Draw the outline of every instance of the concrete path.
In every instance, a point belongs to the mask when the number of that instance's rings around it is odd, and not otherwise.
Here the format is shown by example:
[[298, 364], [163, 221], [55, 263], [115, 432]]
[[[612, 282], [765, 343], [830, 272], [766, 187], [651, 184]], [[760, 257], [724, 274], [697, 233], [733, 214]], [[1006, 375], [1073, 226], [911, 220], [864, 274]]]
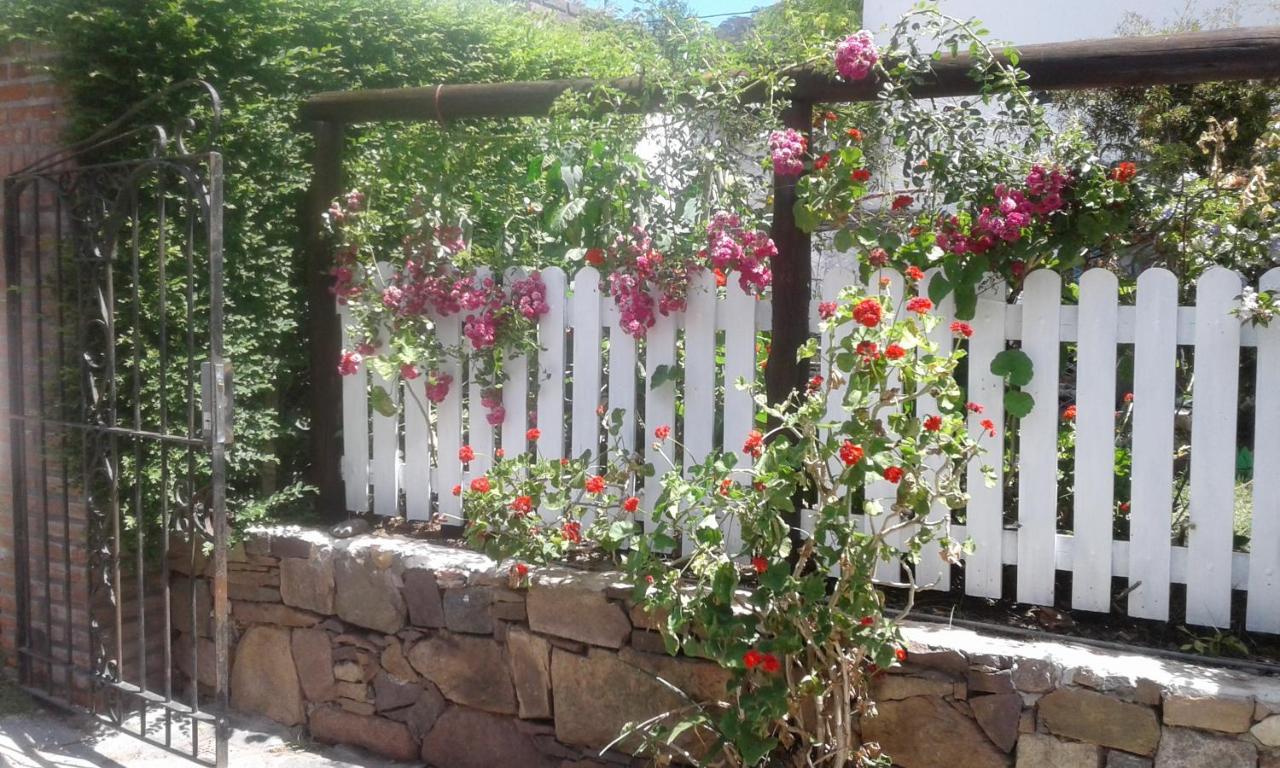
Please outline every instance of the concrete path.
[[[10, 768], [183, 768], [196, 765], [139, 739], [102, 724], [90, 716], [68, 714], [39, 704], [0, 680], [0, 766]], [[285, 729], [268, 722], [236, 720], [231, 740], [229, 765], [233, 768], [404, 768], [406, 764], [389, 762], [351, 748], [326, 746], [307, 741], [299, 729]], [[173, 743], [190, 749], [190, 729], [179, 729], [175, 726], [172, 732]], [[201, 733], [202, 754], [212, 756], [212, 734]], [[163, 724], [158, 734], [163, 738]]]

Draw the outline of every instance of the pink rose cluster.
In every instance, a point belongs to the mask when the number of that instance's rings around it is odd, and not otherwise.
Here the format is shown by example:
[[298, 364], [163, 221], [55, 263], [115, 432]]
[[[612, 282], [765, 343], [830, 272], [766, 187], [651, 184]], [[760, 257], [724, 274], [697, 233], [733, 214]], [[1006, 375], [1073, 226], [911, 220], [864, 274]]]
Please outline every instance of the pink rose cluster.
[[879, 57], [870, 32], [866, 30], [862, 30], [850, 36], [836, 46], [835, 63], [837, 71], [845, 80], [852, 81], [865, 79], [871, 72]]
[[[611, 260], [618, 265], [609, 276], [609, 292], [619, 310], [622, 328], [636, 339], [643, 338], [656, 321], [655, 310], [665, 316], [684, 309], [687, 301], [687, 282], [690, 269], [680, 262], [667, 259], [653, 247], [652, 239], [643, 228], [632, 226], [629, 237], [619, 238], [610, 249]], [[659, 296], [655, 301], [654, 292]]]
[[804, 156], [807, 150], [807, 142], [804, 136], [795, 130], [789, 128], [784, 130], [771, 132], [769, 143], [773, 167], [776, 174], [785, 177], [800, 175], [804, 169]]
[[739, 274], [739, 284], [744, 292], [760, 294], [770, 286], [772, 277], [770, 266], [772, 258], [777, 255], [777, 247], [765, 232], [744, 230], [739, 215], [721, 211], [715, 214], [708, 226], [708, 245], [705, 254], [714, 268], [726, 273], [730, 270], [737, 270]]
[[982, 208], [966, 233], [958, 216], [951, 216], [940, 221], [936, 233], [937, 245], [952, 254], [984, 253], [1002, 243], [1013, 243], [1020, 239], [1028, 227], [1065, 207], [1064, 192], [1072, 180], [1070, 176], [1056, 169], [1048, 170], [1040, 166], [1034, 166], [1028, 175], [1023, 190], [1001, 184], [993, 189], [994, 204]]

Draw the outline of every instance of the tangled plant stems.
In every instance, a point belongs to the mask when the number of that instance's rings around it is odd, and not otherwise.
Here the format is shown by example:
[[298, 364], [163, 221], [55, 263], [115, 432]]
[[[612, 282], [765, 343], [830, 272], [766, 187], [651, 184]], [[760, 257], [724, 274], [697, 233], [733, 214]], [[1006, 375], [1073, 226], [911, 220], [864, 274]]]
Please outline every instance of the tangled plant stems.
[[[906, 659], [897, 616], [885, 616], [883, 596], [870, 579], [879, 562], [904, 555], [906, 577], [900, 585], [913, 597], [916, 569], [938, 572], [937, 562], [956, 563], [965, 547], [949, 536], [949, 515], [941, 511], [964, 506], [963, 469], [982, 449], [965, 428], [966, 415], [982, 406], [964, 401], [953, 374], [962, 353], [939, 350], [927, 340], [938, 320], [927, 298], [913, 295], [896, 313], [887, 294], [864, 295], [851, 288], [823, 308], [823, 352], [814, 344], [804, 354], [820, 357], [827, 374], [768, 413], [776, 426], [767, 433], [751, 430], [740, 449], [751, 461], [739, 466], [736, 453], [717, 453], [683, 473], [671, 460], [677, 450], [669, 424], [652, 426], [656, 453], [667, 463], [664, 473], [626, 454], [599, 475], [585, 461], [526, 456], [496, 461], [481, 487], [464, 493], [467, 539], [497, 558], [511, 558], [513, 583], [525, 583], [531, 565], [601, 555], [614, 556], [630, 577], [638, 604], [658, 617], [668, 650], [711, 659], [733, 672], [727, 700], [667, 712], [631, 729], [648, 749], [710, 765], [888, 766], [875, 744], [860, 744], [852, 727], [859, 717], [875, 711], [867, 691], [871, 676]], [[790, 520], [798, 496], [812, 511], [812, 525], [793, 550]], [[636, 521], [641, 491], [655, 500], [644, 527]], [[868, 500], [873, 483], [889, 483], [887, 499]], [[952, 334], [962, 339], [968, 326], [956, 325]], [[993, 433], [995, 424], [983, 424], [981, 434]]]

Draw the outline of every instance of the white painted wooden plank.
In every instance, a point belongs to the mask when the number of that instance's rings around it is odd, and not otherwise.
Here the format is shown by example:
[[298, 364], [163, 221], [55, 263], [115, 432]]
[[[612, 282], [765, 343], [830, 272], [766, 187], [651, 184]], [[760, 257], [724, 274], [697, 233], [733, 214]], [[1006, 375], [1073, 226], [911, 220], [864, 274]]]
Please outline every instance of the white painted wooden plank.
[[425, 376], [420, 376], [416, 379], [404, 381], [404, 469], [402, 479], [407, 520], [428, 520], [431, 516], [432, 471], [431, 448], [430, 403], [425, 394]]
[[[467, 442], [475, 452], [475, 458], [468, 464], [468, 475], [473, 478], [487, 474], [492, 464], [495, 441], [495, 428], [488, 423], [489, 409], [482, 404], [485, 390], [478, 378], [476, 369], [478, 358], [468, 340], [463, 343], [470, 363], [467, 392]], [[478, 268], [475, 277], [478, 286], [483, 281], [491, 278], [491, 272], [486, 268]]]
[[598, 272], [593, 267], [584, 267], [575, 276], [570, 304], [571, 319], [568, 325], [573, 331], [573, 396], [570, 422], [571, 436], [571, 456], [576, 459], [588, 454], [594, 466], [599, 462], [598, 450], [601, 419], [597, 412], [601, 401], [601, 342], [600, 281]]
[[[819, 294], [819, 302], [839, 301], [841, 293], [845, 288], [857, 284], [858, 280], [854, 273], [842, 267], [835, 266], [829, 269], [823, 276]], [[838, 346], [852, 331], [851, 324], [845, 324], [835, 335], [824, 333], [820, 337], [821, 349], [820, 372], [829, 381], [831, 374], [831, 367], [829, 363], [829, 355], [833, 345]], [[847, 418], [847, 412], [842, 403], [841, 392], [832, 392], [828, 400], [825, 418], [829, 421], [842, 421]], [[815, 322], [811, 326], [816, 330], [819, 325]]]
[[399, 485], [400, 471], [399, 440], [399, 408], [401, 398], [398, 379], [388, 381], [375, 372], [371, 372], [371, 385], [387, 392], [391, 401], [397, 408], [397, 412], [390, 415], [383, 415], [375, 410], [372, 415], [372, 481], [374, 496], [374, 512], [381, 516], [396, 516], [399, 510]]
[[1190, 528], [1187, 547], [1198, 576], [1187, 584], [1187, 623], [1223, 628], [1230, 625], [1231, 562], [1235, 473], [1240, 321], [1229, 314], [1242, 287], [1238, 274], [1217, 266], [1200, 275], [1196, 290], [1196, 342], [1194, 364], [1190, 482]]
[[[967, 487], [970, 498], [966, 516], [966, 531], [976, 545], [976, 551], [965, 560], [965, 592], [972, 596], [1000, 598], [1002, 589], [1002, 573], [1000, 547], [1003, 525], [1003, 473], [1002, 462], [1004, 435], [998, 431], [996, 437], [985, 439], [987, 453], [970, 463], [967, 472]], [[982, 429], [980, 422], [987, 417], [997, 424], [1003, 424], [1003, 380], [990, 372], [991, 360], [1005, 348], [1004, 334], [1007, 288], [1003, 281], [989, 275], [985, 280], [986, 287], [979, 295], [974, 316], [970, 323], [975, 331], [969, 345], [968, 390], [970, 400], [985, 404], [985, 414], [969, 414], [968, 426], [971, 433], [976, 434]], [[982, 470], [984, 464], [994, 469], [995, 484], [988, 488]]]
[[1085, 271], [1080, 280], [1080, 322], [1077, 352], [1073, 529], [1077, 556], [1073, 574], [1071, 606], [1076, 609], [1107, 612], [1111, 603], [1111, 544], [1113, 537], [1116, 374], [1116, 344], [1118, 281], [1114, 273], [1104, 268]]
[[[1182, 345], [1193, 345], [1195, 336], [1195, 309], [1192, 305], [1178, 308], [1176, 316], [1176, 326], [1177, 344]], [[1132, 306], [1121, 306], [1118, 311], [1117, 342], [1121, 344], [1135, 343], [1136, 308]], [[1078, 308], [1074, 306], [1063, 306], [1061, 312], [1059, 339], [1064, 343], [1072, 343], [1078, 340]], [[1022, 337], [1022, 306], [1012, 305], [1007, 316], [1006, 329], [1006, 338], [1019, 341]], [[1244, 326], [1241, 330], [1240, 345], [1245, 347], [1257, 345], [1258, 329], [1252, 326]]]
[[[723, 448], [725, 453], [737, 453], [737, 467], [743, 471], [735, 474], [735, 479], [741, 484], [751, 484], [752, 476], [748, 473], [754, 460], [741, 449], [751, 429], [755, 429], [755, 408], [751, 390], [739, 388], [738, 380], [742, 379], [748, 387], [755, 381], [755, 352], [754, 297], [742, 290], [736, 280], [730, 280], [726, 286], [724, 298], [716, 303], [720, 310], [717, 314], [719, 327], [724, 333], [724, 383]], [[736, 519], [728, 522], [725, 528], [726, 545], [729, 551], [737, 553], [741, 545], [740, 524]]]
[[1017, 585], [1018, 602], [1042, 605], [1053, 605], [1055, 576], [1054, 559], [1057, 525], [1058, 402], [1060, 345], [1058, 336], [1062, 286], [1060, 276], [1052, 270], [1036, 270], [1026, 277], [1020, 306], [1026, 334], [1020, 349], [1031, 359], [1034, 373], [1032, 381], [1022, 389], [1036, 401], [1032, 411], [1018, 422], [1018, 517], [1019, 523]]
[[[370, 426], [367, 389], [368, 375], [367, 366], [362, 364], [355, 374], [342, 377], [343, 451], [341, 471], [345, 486], [346, 507], [348, 511], [365, 512], [369, 510], [369, 435]], [[347, 305], [338, 305], [339, 320], [342, 330], [342, 346], [344, 350], [352, 350], [359, 344], [349, 335], [348, 326], [352, 321], [350, 309]]]
[[[514, 459], [527, 452], [529, 448], [526, 437], [529, 426], [528, 385], [529, 358], [524, 355], [513, 355], [505, 360], [505, 382], [502, 389], [503, 406], [506, 416], [501, 428], [501, 438], [502, 448], [507, 459]], [[512, 269], [505, 273], [506, 285], [510, 286], [515, 282], [526, 277], [524, 270]]]
[[[399, 432], [399, 408], [401, 400], [398, 379], [388, 380], [370, 369], [370, 385], [386, 392], [397, 410], [390, 415], [384, 415], [374, 410], [371, 415], [372, 457], [371, 478], [374, 496], [374, 513], [382, 516], [396, 516], [399, 510], [400, 447]], [[388, 262], [378, 262], [379, 283], [385, 285], [391, 276], [392, 268]]]
[[[602, 300], [609, 330], [609, 363], [608, 404], [610, 425], [615, 412], [621, 411], [621, 421], [619, 437], [620, 446], [624, 454], [631, 454], [635, 449], [637, 400], [636, 396], [637, 374], [637, 340], [622, 328], [620, 314], [616, 303], [602, 291]], [[611, 438], [607, 443], [610, 451], [615, 449]], [[606, 465], [616, 457], [606, 457]]]
[[567, 280], [564, 272], [556, 266], [542, 271], [543, 280], [546, 285], [546, 300], [550, 310], [539, 320], [539, 344], [541, 348], [538, 358], [537, 425], [540, 431], [537, 449], [543, 458], [558, 458], [565, 455], [564, 439], [565, 405], [564, 401], [565, 335]]
[[[903, 276], [898, 271], [883, 269], [872, 273], [868, 291], [880, 291], [889, 298], [889, 311], [884, 314], [882, 324], [893, 324], [901, 313], [905, 313], [904, 303], [910, 298]], [[890, 507], [896, 498], [897, 486], [877, 476], [867, 482], [865, 489], [865, 499], [879, 501], [883, 514], [876, 519], [867, 520], [870, 531], [881, 531], [902, 521], [890, 512]], [[877, 563], [874, 578], [887, 582], [902, 581], [901, 558], [894, 557]], [[892, 440], [895, 435], [889, 427], [889, 418], [901, 411], [900, 407], [887, 407], [881, 411], [881, 421], [887, 437]], [[899, 550], [909, 535], [906, 530], [886, 535], [886, 544]], [[901, 376], [896, 372], [891, 370], [886, 383], [889, 389], [901, 388]]]
[[[642, 449], [645, 461], [655, 466], [656, 476], [646, 479], [642, 499], [642, 520], [647, 518], [662, 490], [660, 482], [661, 475], [673, 469], [668, 460], [674, 460], [675, 412], [676, 389], [672, 374], [676, 365], [677, 317], [659, 315], [653, 327], [649, 329], [644, 341], [645, 353], [644, 399], [645, 403], [645, 419]], [[671, 429], [672, 437], [660, 442], [655, 438], [655, 430], [664, 426]], [[657, 372], [664, 372], [666, 379], [656, 386], [651, 382]]]
[[[950, 591], [951, 567], [940, 557], [938, 543], [924, 547], [919, 560], [914, 567], [916, 584], [920, 587], [936, 591]], [[949, 355], [954, 349], [954, 341], [950, 326], [954, 316], [954, 296], [949, 293], [939, 304], [935, 312], [940, 320], [928, 337], [936, 345], [938, 355]], [[951, 511], [942, 502], [936, 502], [931, 508], [927, 520], [932, 523], [948, 519]], [[917, 401], [918, 413], [938, 413], [937, 401], [926, 392]], [[938, 270], [932, 269], [926, 272], [925, 279], [921, 282], [920, 293], [927, 296], [930, 282], [938, 274]], [[935, 474], [945, 461], [939, 456], [929, 456], [925, 463]]]
[[[716, 343], [715, 320], [717, 296], [714, 276], [707, 270], [690, 278], [688, 292], [688, 302], [684, 317], [685, 332], [684, 397], [684, 467], [686, 471], [692, 466], [701, 463], [715, 448], [713, 441], [715, 417], [715, 349]], [[683, 537], [683, 553], [688, 554], [693, 548], [692, 536]]]
[[1134, 396], [1132, 426], [1132, 457], [1130, 515], [1130, 586], [1134, 587], [1128, 598], [1127, 613], [1135, 617], [1165, 621], [1169, 617], [1171, 553], [1171, 523], [1173, 492], [1174, 418], [1177, 338], [1171, 331], [1178, 308], [1178, 286], [1176, 277], [1165, 269], [1148, 269], [1141, 274], [1137, 283], [1134, 362]]
[[[463, 383], [460, 363], [451, 356], [441, 364], [439, 373], [452, 379], [447, 395], [435, 408], [436, 447], [438, 484], [438, 510], [449, 524], [459, 524], [462, 520], [461, 498], [452, 494], [452, 489], [463, 481], [462, 466], [458, 456], [462, 434], [462, 417]], [[437, 320], [436, 329], [441, 344], [448, 348], [457, 346], [460, 340], [461, 318], [457, 314]]]
[[[1275, 471], [1280, 467], [1280, 323], [1272, 321], [1270, 327], [1256, 327], [1258, 342], [1257, 371], [1258, 375], [1255, 393], [1254, 465], [1253, 480], [1253, 509], [1250, 551], [1250, 563], [1246, 626], [1248, 630], [1280, 633], [1280, 472]], [[1274, 268], [1263, 275], [1258, 288], [1274, 295], [1280, 290], [1280, 268]]]

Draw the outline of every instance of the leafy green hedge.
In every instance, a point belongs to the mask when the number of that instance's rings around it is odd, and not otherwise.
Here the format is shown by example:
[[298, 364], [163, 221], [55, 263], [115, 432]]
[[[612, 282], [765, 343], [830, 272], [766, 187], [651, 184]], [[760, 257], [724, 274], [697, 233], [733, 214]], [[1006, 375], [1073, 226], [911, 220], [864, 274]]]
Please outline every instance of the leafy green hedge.
[[[305, 271], [299, 215], [308, 181], [310, 137], [297, 119], [299, 103], [317, 91], [363, 87], [393, 87], [441, 82], [480, 82], [580, 76], [613, 77], [635, 74], [639, 54], [632, 28], [598, 17], [571, 24], [486, 0], [5, 0], [0, 6], [4, 34], [38, 39], [60, 52], [56, 73], [71, 97], [72, 137], [86, 135], [166, 84], [198, 76], [215, 84], [227, 102], [221, 145], [226, 157], [226, 341], [237, 375], [237, 444], [231, 455], [229, 498], [240, 523], [282, 512], [302, 496], [296, 482], [305, 469], [307, 360], [305, 332]], [[423, 148], [448, 154], [448, 145]]]

